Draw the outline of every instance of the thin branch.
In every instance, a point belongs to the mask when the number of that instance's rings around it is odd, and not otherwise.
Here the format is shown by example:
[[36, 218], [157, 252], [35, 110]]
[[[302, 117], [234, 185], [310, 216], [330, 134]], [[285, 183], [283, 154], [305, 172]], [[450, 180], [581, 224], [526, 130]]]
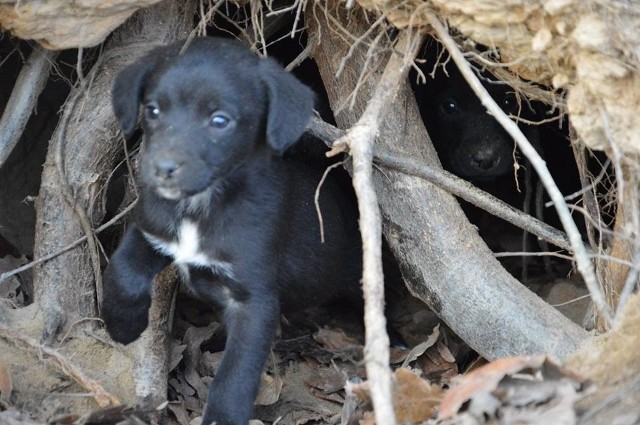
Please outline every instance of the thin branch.
[[[374, 162], [379, 165], [423, 179], [454, 195], [459, 197], [472, 204], [552, 244], [568, 251], [572, 251], [572, 246], [564, 233], [529, 215], [507, 204], [501, 200], [475, 186], [467, 181], [452, 174], [440, 168], [433, 167], [413, 158], [388, 152], [374, 152]], [[333, 141], [344, 136], [345, 132], [323, 121], [317, 117], [313, 117], [307, 130], [312, 135], [332, 146]]]
[[[597, 176], [592, 179], [591, 183], [584, 185], [581, 189], [570, 194], [563, 197], [567, 201], [571, 201], [581, 196], [587, 192], [591, 191], [598, 185], [599, 185], [607, 174], [608, 170], [611, 160], [607, 158], [607, 159], [604, 163], [600, 172]], [[549, 207], [553, 205], [553, 201], [549, 201], [544, 204], [545, 207]]]
[[4, 164], [22, 136], [26, 125], [35, 107], [38, 97], [42, 91], [49, 76], [49, 72], [57, 53], [45, 49], [40, 46], [35, 46], [27, 61], [21, 69], [13, 90], [0, 120], [0, 167]]
[[[79, 238], [75, 241], [55, 252], [39, 258], [13, 270], [0, 274], [0, 285], [6, 281], [11, 277], [52, 259], [74, 248], [87, 240], [87, 236], [86, 235]], [[120, 220], [133, 209], [137, 202], [137, 199], [106, 223], [96, 229], [94, 234], [98, 234], [116, 223]]]
[[91, 393], [100, 407], [105, 407], [111, 405], [119, 405], [120, 401], [113, 395], [105, 390], [103, 386], [98, 382], [87, 377], [84, 372], [58, 351], [40, 344], [34, 339], [24, 335], [0, 323], [0, 337], [1, 337], [13, 343], [18, 347], [36, 356], [43, 354], [61, 371]]
[[446, 47], [461, 73], [481, 102], [515, 141], [520, 150], [528, 158], [538, 175], [553, 202], [573, 249], [574, 255], [578, 269], [582, 275], [596, 307], [608, 326], [612, 323], [613, 313], [606, 301], [598, 284], [593, 265], [590, 261], [579, 231], [570, 213], [562, 194], [556, 185], [543, 160], [515, 123], [511, 120], [507, 116], [493, 99], [475, 75], [455, 42], [435, 15], [426, 14], [428, 21], [437, 34], [439, 39]]
[[321, 189], [330, 171], [336, 168], [344, 165], [344, 161], [340, 161], [329, 166], [325, 170], [321, 179], [316, 188], [314, 196], [314, 202], [318, 218], [320, 231], [320, 235], [321, 243], [325, 243], [324, 232], [324, 223], [319, 200], [320, 194]]
[[360, 227], [363, 245], [363, 291], [365, 303], [365, 358], [367, 374], [377, 423], [395, 425], [396, 421], [392, 399], [392, 376], [389, 366], [389, 338], [386, 332], [386, 320], [384, 314], [384, 282], [381, 258], [381, 218], [372, 178], [373, 148], [381, 117], [390, 101], [396, 94], [401, 80], [405, 77], [409, 69], [409, 63], [415, 55], [419, 43], [406, 30], [399, 34], [398, 48], [406, 51], [405, 57], [395, 54], [391, 55], [375, 90], [362, 116], [358, 121], [336, 145], [348, 145], [353, 161], [353, 184], [358, 200], [360, 215]]
[[[301, 53], [285, 67], [286, 71], [290, 72], [311, 56], [311, 52], [312, 52], [316, 44], [315, 40], [308, 40], [307, 45]], [[312, 34], [307, 37], [313, 37]]]
[[483, 191], [467, 181], [441, 169], [437, 169], [412, 158], [386, 153], [377, 152], [375, 158], [376, 163], [389, 168], [422, 178], [480, 208], [552, 244], [568, 251], [572, 251], [572, 246], [569, 241], [566, 234], [527, 214], [511, 206], [490, 194]]

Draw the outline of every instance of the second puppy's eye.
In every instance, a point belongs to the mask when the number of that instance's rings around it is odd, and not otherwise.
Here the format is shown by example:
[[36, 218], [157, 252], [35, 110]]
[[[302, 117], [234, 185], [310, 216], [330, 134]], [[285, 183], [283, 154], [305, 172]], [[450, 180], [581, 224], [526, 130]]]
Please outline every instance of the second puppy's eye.
[[220, 112], [216, 112], [211, 115], [210, 122], [209, 122], [211, 127], [221, 130], [228, 127], [232, 120], [227, 114]]
[[147, 104], [145, 107], [145, 115], [147, 119], [151, 119], [152, 120], [156, 119], [160, 116], [160, 112], [161, 112], [159, 108], [156, 104]]
[[514, 94], [512, 93], [507, 93], [504, 97], [501, 105], [503, 110], [508, 113], [514, 113], [517, 109], [517, 101]]
[[457, 112], [458, 112], [458, 105], [456, 101], [452, 99], [447, 99], [441, 103], [441, 110], [447, 114], [453, 114]]

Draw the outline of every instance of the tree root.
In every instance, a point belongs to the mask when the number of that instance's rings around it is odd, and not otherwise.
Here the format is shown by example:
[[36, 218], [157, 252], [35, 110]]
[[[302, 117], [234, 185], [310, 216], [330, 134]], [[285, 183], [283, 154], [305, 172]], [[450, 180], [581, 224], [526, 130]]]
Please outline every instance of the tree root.
[[0, 167], [3, 165], [20, 139], [31, 114], [49, 76], [49, 71], [58, 53], [36, 46], [31, 53], [27, 61], [22, 67], [9, 100], [0, 119]]
[[[573, 352], [587, 339], [588, 334], [526, 288], [505, 271], [468, 221], [453, 197], [423, 180], [385, 168], [373, 171], [373, 180], [382, 216], [383, 229], [390, 247], [396, 257], [409, 290], [423, 301], [467, 343], [487, 359], [521, 354], [545, 354], [561, 359]], [[350, 128], [358, 121], [377, 85], [381, 64], [392, 49], [383, 35], [377, 50], [369, 51], [375, 43], [374, 35], [362, 41], [357, 49], [351, 49], [350, 40], [355, 40], [368, 29], [360, 23], [366, 20], [354, 15], [362, 11], [351, 11], [348, 17], [341, 4], [316, 5], [307, 9], [306, 23], [322, 42], [317, 45], [313, 56], [317, 63], [338, 125], [342, 128]], [[429, 164], [437, 164], [437, 157], [421, 120], [413, 94], [407, 81], [401, 84], [397, 97], [388, 100], [391, 104], [377, 125], [379, 129], [375, 150], [382, 152], [390, 150]], [[336, 78], [341, 57], [352, 51], [348, 72]], [[338, 18], [353, 34], [350, 38], [342, 37], [331, 27]], [[357, 86], [359, 94], [353, 109], [339, 109]]]
[[45, 359], [51, 363], [57, 368], [91, 393], [99, 406], [104, 407], [111, 405], [117, 405], [121, 403], [115, 396], [106, 391], [100, 383], [87, 377], [84, 372], [58, 351], [40, 344], [34, 339], [23, 335], [19, 332], [3, 324], [0, 324], [0, 337], [5, 339], [13, 343], [18, 347], [35, 356], [45, 355]]

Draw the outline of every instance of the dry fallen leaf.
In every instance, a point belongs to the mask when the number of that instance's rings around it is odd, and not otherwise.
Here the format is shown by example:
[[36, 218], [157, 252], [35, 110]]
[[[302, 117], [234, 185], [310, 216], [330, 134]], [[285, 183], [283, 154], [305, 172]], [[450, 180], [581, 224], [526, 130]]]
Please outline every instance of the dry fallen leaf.
[[173, 371], [183, 359], [183, 353], [187, 346], [187, 345], [181, 343], [177, 340], [173, 339], [170, 344], [170, 355], [169, 372]]
[[190, 420], [188, 412], [183, 403], [178, 403], [174, 402], [168, 404], [168, 409], [174, 414], [179, 425], [191, 425], [192, 420]]
[[343, 389], [348, 378], [347, 373], [343, 370], [338, 370], [334, 367], [318, 367], [314, 372], [314, 376], [305, 381], [306, 384], [321, 391], [326, 394], [331, 394]]
[[542, 356], [531, 356], [500, 359], [477, 369], [461, 378], [458, 383], [445, 397], [440, 408], [440, 418], [449, 418], [457, 414], [463, 404], [467, 402], [465, 413], [477, 418], [500, 418], [500, 423], [521, 423], [545, 425], [549, 423], [560, 425], [572, 425], [576, 423], [575, 402], [584, 396], [584, 391], [590, 387], [589, 383], [581, 376]]
[[314, 333], [313, 338], [328, 351], [341, 356], [362, 358], [363, 347], [356, 339], [348, 336], [340, 329], [335, 329], [323, 328]]
[[404, 368], [400, 368], [394, 371], [395, 380], [394, 393], [394, 408], [397, 419], [399, 423], [416, 423], [428, 420], [433, 414], [442, 399], [443, 391], [441, 387], [431, 384], [425, 380], [414, 374], [411, 370]]
[[207, 396], [207, 388], [204, 384], [197, 370], [202, 356], [201, 345], [213, 336], [220, 326], [218, 323], [213, 322], [207, 326], [201, 327], [192, 326], [187, 329], [184, 335], [183, 342], [187, 347], [183, 354], [184, 358], [184, 376], [186, 380], [196, 391], [200, 399], [206, 400]]
[[261, 381], [259, 391], [254, 404], [259, 405], [271, 405], [279, 400], [283, 384], [282, 378], [278, 375], [272, 376], [264, 372], [261, 377]]
[[[416, 423], [428, 420], [433, 414], [442, 399], [443, 390], [439, 386], [431, 384], [427, 381], [414, 374], [411, 370], [404, 368], [395, 369], [394, 376], [395, 382], [393, 396], [394, 409], [398, 423]], [[363, 402], [370, 402], [370, 393], [368, 381], [356, 384], [347, 383], [346, 387], [347, 393], [355, 395], [357, 399]], [[368, 421], [366, 415], [364, 421]]]
[[401, 368], [406, 368], [410, 363], [414, 361], [423, 354], [426, 350], [434, 345], [437, 341], [440, 335], [439, 323], [433, 330], [430, 336], [424, 342], [417, 345], [412, 349], [403, 363]]
[[460, 380], [445, 396], [440, 406], [439, 417], [441, 419], [449, 418], [457, 413], [462, 405], [480, 393], [489, 393], [496, 389], [499, 382], [507, 375], [515, 373], [525, 368], [539, 368], [545, 360], [545, 356], [524, 356], [499, 359], [475, 370], [466, 375], [462, 376]]
[[375, 417], [373, 412], [365, 412], [363, 415], [362, 419], [359, 421], [359, 425], [374, 425], [376, 424]]

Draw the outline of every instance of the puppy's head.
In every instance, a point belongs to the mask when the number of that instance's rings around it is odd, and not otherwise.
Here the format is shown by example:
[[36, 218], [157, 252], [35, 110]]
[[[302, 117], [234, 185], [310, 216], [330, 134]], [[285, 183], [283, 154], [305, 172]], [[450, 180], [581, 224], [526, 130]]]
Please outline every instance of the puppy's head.
[[[448, 77], [441, 73], [425, 101], [427, 110], [425, 122], [444, 166], [459, 176], [475, 182], [492, 181], [500, 177], [513, 173], [514, 141], [483, 105], [456, 68], [447, 66]], [[507, 114], [533, 120], [533, 112], [524, 101], [519, 103], [513, 89], [503, 84], [497, 84], [487, 80], [485, 87], [493, 98]], [[520, 125], [530, 140], [537, 138], [535, 126]]]
[[152, 188], [163, 198], [175, 200], [198, 194], [225, 177], [265, 144], [277, 153], [282, 153], [301, 136], [313, 110], [313, 96], [312, 91], [272, 60], [258, 58], [239, 42], [217, 38], [201, 38], [193, 41], [181, 55], [182, 42], [159, 48], [123, 70], [116, 78], [112, 91], [113, 109], [125, 134], [130, 135], [135, 129], [139, 111], [142, 108], [142, 126], [145, 136], [145, 150], [141, 159], [141, 177], [144, 184]]

